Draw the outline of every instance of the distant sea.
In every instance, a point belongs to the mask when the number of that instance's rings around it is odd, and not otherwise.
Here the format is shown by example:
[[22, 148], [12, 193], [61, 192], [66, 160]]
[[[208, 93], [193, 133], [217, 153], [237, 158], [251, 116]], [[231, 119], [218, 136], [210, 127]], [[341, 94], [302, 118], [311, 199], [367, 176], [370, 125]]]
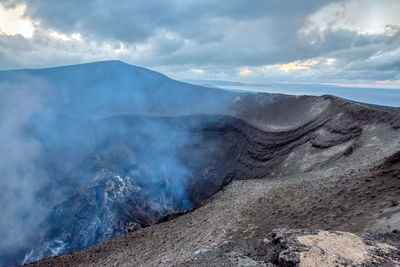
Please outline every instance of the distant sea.
[[242, 85], [219, 85], [215, 87], [227, 89], [245, 91], [250, 91], [272, 93], [279, 93], [293, 95], [311, 95], [318, 96], [326, 94], [334, 95], [336, 96], [355, 101], [373, 104], [396, 107], [400, 107], [400, 89], [383, 89], [369, 88], [347, 87], [332, 86], [328, 85], [290, 84], [253, 85], [248, 85], [244, 84]]

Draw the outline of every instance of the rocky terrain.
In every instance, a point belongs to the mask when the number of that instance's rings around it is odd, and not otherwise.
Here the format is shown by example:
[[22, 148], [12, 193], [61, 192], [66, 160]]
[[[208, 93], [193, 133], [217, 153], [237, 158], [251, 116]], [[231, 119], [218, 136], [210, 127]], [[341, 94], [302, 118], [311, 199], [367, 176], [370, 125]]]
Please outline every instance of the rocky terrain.
[[[271, 105], [264, 104], [265, 111], [253, 115], [241, 113], [242, 120], [232, 119], [216, 120], [204, 130], [207, 136], [221, 136], [220, 146], [229, 154], [215, 162], [210, 163], [212, 171], [228, 170], [224, 175], [230, 179], [223, 181], [217, 179], [211, 181], [222, 186], [229, 184], [213, 196], [205, 201], [206, 196], [198, 198], [199, 207], [191, 212], [162, 218], [159, 223], [146, 228], [134, 227], [134, 231], [84, 250], [40, 261], [31, 265], [75, 265], [90, 266], [108, 265], [142, 266], [170, 265], [229, 266], [233, 265], [252, 266], [295, 266], [357, 265], [376, 266], [395, 266], [399, 264], [400, 192], [400, 117], [396, 109], [389, 109], [356, 103], [329, 96], [319, 97], [284, 97]], [[204, 196], [198, 191], [207, 187], [196, 181], [190, 192], [191, 197]], [[291, 116], [304, 119], [286, 124], [282, 118]], [[289, 113], [277, 111], [273, 114], [275, 104]], [[278, 228], [314, 230], [273, 230]], [[305, 106], [294, 106], [297, 101]], [[285, 101], [291, 102], [285, 110]]]
[[[35, 140], [34, 166], [39, 170], [27, 176], [25, 187], [35, 185], [32, 200], [34, 204], [23, 209], [23, 216], [6, 213], [10, 219], [2, 223], [1, 233], [8, 241], [16, 238], [7, 227], [14, 227], [12, 219], [24, 221], [31, 210], [40, 212], [21, 243], [10, 249], [5, 241], [0, 248], [1, 265], [14, 265], [31, 262], [31, 266], [155, 266], [160, 265], [241, 266], [269, 266], [382, 265], [395, 266], [399, 264], [400, 192], [400, 110], [354, 102], [328, 95], [317, 97], [232, 92], [190, 85], [171, 80], [160, 74], [118, 62], [105, 62], [50, 69], [0, 72], [0, 81], [20, 89], [21, 77], [46, 90], [33, 107], [40, 106], [39, 111], [25, 116], [17, 132], [29, 133], [27, 140]], [[0, 85], [0, 100], [7, 104], [14, 98]], [[36, 98], [38, 91], [23, 87]]]

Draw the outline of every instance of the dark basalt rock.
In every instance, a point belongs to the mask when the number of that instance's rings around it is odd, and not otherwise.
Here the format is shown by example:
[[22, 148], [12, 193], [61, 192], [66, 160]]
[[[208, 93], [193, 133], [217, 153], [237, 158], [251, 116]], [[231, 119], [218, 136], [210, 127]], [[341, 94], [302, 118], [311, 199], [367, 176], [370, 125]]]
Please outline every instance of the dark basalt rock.
[[[78, 250], [124, 233], [125, 227], [129, 222], [136, 223], [143, 227], [168, 220], [194, 208], [234, 180], [260, 179], [270, 175], [288, 154], [296, 148], [308, 142], [316, 149], [323, 150], [358, 139], [362, 133], [361, 127], [365, 122], [365, 112], [369, 113], [369, 120], [381, 120], [380, 111], [350, 109], [339, 121], [332, 119], [337, 111], [349, 109], [347, 102], [330, 97], [324, 97], [332, 102], [330, 107], [318, 116], [297, 127], [284, 131], [265, 131], [248, 123], [241, 119], [227, 116], [208, 115], [175, 117], [161, 117], [117, 116], [91, 123], [90, 131], [96, 133], [98, 128], [115, 128], [115, 125], [124, 125], [122, 132], [114, 132], [111, 137], [101, 142], [94, 141], [97, 145], [84, 161], [86, 166], [91, 166], [93, 180], [88, 180], [80, 186], [81, 190], [55, 208], [45, 225], [55, 225], [43, 239], [44, 248], [39, 248], [37, 257], [53, 256], [54, 247], [64, 252]], [[181, 134], [190, 136], [192, 141], [175, 144], [175, 155], [185, 170], [190, 170], [189, 177], [185, 178], [184, 194], [177, 198], [168, 186], [172, 182], [167, 178], [156, 184], [146, 183], [149, 169], [155, 170], [154, 175], [165, 176], [157, 164], [157, 156], [151, 160], [138, 158], [134, 162], [127, 160], [135, 157], [135, 149], [142, 149], [140, 144], [166, 144], [166, 148], [161, 148], [159, 164], [167, 159], [168, 144], [178, 141]], [[139, 130], [144, 120], [148, 123], [156, 122], [167, 126], [168, 135], [164, 136], [162, 132], [154, 133], [149, 137], [147, 132]], [[280, 262], [295, 262], [297, 256], [289, 250], [280, 256]], [[351, 145], [343, 152], [342, 156], [348, 156], [354, 151]], [[150, 146], [151, 151], [156, 151], [160, 148]], [[327, 134], [317, 134], [324, 130]], [[394, 120], [399, 118], [392, 114]]]

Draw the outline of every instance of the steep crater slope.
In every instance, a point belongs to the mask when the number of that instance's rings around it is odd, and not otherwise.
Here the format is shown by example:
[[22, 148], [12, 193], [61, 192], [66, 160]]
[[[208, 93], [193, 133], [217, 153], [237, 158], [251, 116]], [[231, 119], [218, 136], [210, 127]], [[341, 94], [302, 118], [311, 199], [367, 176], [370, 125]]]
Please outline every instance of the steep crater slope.
[[[48, 140], [40, 140], [50, 149], [46, 151], [48, 162], [44, 162], [49, 176], [54, 177], [48, 188], [58, 188], [53, 194], [61, 194], [69, 197], [55, 206], [48, 219], [43, 223], [42, 230], [43, 236], [38, 236], [42, 245], [30, 250], [26, 259], [43, 257], [84, 248], [122, 233], [128, 225], [135, 223], [143, 227], [153, 224], [168, 214], [187, 211], [198, 205], [235, 179], [257, 179], [269, 174], [290, 151], [310, 139], [310, 134], [322, 126], [318, 120], [307, 123], [302, 127], [285, 132], [265, 132], [241, 120], [232, 117], [211, 115], [180, 117], [142, 117], [125, 115], [94, 121], [85, 125], [81, 131], [85, 133], [79, 140], [91, 139], [89, 147], [80, 146], [79, 155], [68, 155], [68, 160], [73, 167], [68, 169], [58, 164], [62, 160], [59, 156], [59, 149], [53, 150], [55, 146], [47, 145]], [[61, 126], [59, 135], [61, 140], [69, 140], [63, 136], [65, 129]], [[69, 126], [68, 117], [61, 120]], [[104, 129], [113, 129], [110, 133], [104, 134]], [[79, 181], [68, 177], [82, 177]], [[345, 139], [351, 139], [357, 136], [350, 136]], [[72, 157], [78, 159], [73, 162]]]
[[[398, 226], [399, 177], [398, 156], [400, 149], [400, 118], [397, 113], [355, 103], [330, 96], [292, 98], [283, 96], [279, 101], [298, 99], [299, 103], [308, 103], [311, 116], [296, 113], [296, 108], [292, 109], [293, 115], [306, 117], [299, 125], [283, 131], [277, 131], [277, 127], [285, 120], [277, 115], [271, 124], [266, 117], [241, 113], [243, 119], [249, 116], [254, 118], [250, 124], [241, 119], [222, 116], [180, 117], [176, 118], [154, 118], [169, 121], [169, 125], [174, 124], [192, 125], [190, 135], [201, 135], [200, 142], [185, 146], [178, 154], [189, 164], [200, 163], [189, 168], [194, 171], [186, 186], [190, 201], [195, 206], [204, 204], [196, 210], [172, 220], [175, 216], [167, 216], [145, 209], [143, 213], [152, 218], [146, 221], [152, 225], [158, 218], [161, 223], [100, 244], [90, 249], [42, 261], [37, 264], [80, 264], [107, 265], [112, 263], [127, 264], [197, 264], [201, 262], [212, 262], [212, 258], [200, 258], [216, 256], [206, 252], [216, 248], [214, 243], [223, 246], [224, 242], [251, 242], [269, 234], [273, 229], [284, 226], [292, 228], [332, 229], [356, 232], [370, 230], [379, 232], [396, 230]], [[233, 180], [240, 180], [233, 183], [204, 203], [206, 199]], [[127, 219], [146, 226], [137, 215]], [[181, 209], [171, 209], [166, 213], [186, 211]], [[133, 206], [126, 205], [127, 210], [138, 210]], [[259, 94], [253, 101], [257, 103], [261, 99]], [[263, 104], [263, 108], [269, 109], [268, 104]], [[129, 116], [122, 119], [132, 121]], [[319, 107], [316, 113], [314, 105]]]

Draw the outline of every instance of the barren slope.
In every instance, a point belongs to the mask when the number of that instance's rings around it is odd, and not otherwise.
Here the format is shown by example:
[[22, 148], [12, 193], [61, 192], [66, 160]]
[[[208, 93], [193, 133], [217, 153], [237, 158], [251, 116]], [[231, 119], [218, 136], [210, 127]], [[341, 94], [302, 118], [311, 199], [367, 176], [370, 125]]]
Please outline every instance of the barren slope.
[[[222, 187], [231, 180], [232, 182], [193, 211], [164, 222], [112, 239], [84, 250], [36, 262], [31, 266], [58, 265], [172, 265], [199, 264], [207, 261], [203, 254], [228, 242], [250, 242], [266, 238], [271, 239], [271, 231], [276, 228], [303, 228], [357, 232], [371, 231], [376, 232], [390, 232], [400, 228], [400, 164], [400, 118], [397, 111], [348, 101], [329, 96], [317, 97], [293, 97], [279, 96], [271, 102], [261, 95], [239, 99], [230, 115], [241, 119], [219, 120], [201, 130], [208, 140], [213, 140], [217, 137], [221, 138], [217, 147], [229, 152], [218, 160], [207, 162], [206, 176], [197, 175], [190, 189], [191, 196], [200, 201], [209, 193], [202, 177], [215, 177], [209, 173], [221, 173], [226, 176], [218, 178]], [[208, 257], [217, 257], [211, 253]]]

